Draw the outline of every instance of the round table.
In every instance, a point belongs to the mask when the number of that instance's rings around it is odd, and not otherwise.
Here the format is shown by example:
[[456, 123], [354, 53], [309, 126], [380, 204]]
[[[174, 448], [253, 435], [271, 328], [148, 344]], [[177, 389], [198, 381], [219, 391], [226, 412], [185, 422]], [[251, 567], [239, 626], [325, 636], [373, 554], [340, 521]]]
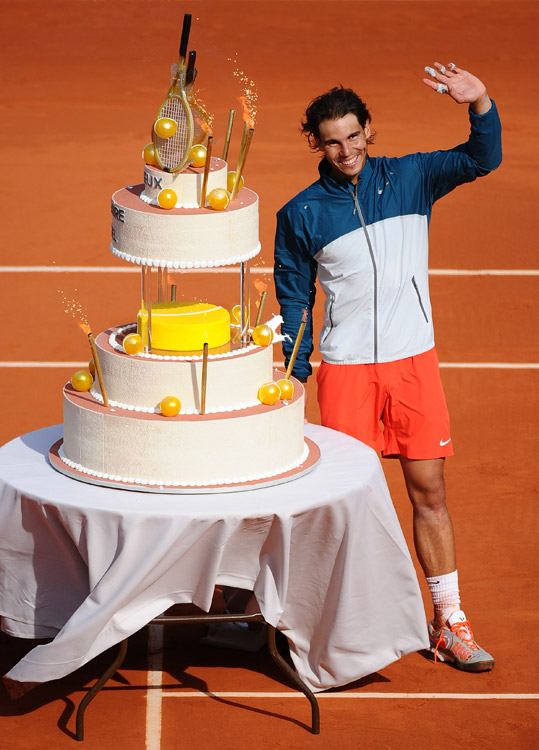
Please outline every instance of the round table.
[[191, 602], [207, 612], [216, 584], [253, 590], [265, 620], [286, 634], [297, 673], [314, 692], [346, 684], [380, 669], [405, 654], [428, 646], [423, 605], [415, 572], [376, 453], [352, 437], [315, 425], [306, 425], [306, 435], [319, 445], [322, 457], [313, 472], [285, 484], [234, 493], [179, 495], [136, 492], [101, 487], [73, 480], [53, 470], [47, 457], [50, 446], [61, 436], [61, 424], [18, 437], [0, 449], [0, 615], [5, 633], [28, 638], [53, 637], [50, 643], [33, 648], [6, 676], [19, 682], [42, 682], [67, 675], [100, 653], [134, 633], [173, 604]]

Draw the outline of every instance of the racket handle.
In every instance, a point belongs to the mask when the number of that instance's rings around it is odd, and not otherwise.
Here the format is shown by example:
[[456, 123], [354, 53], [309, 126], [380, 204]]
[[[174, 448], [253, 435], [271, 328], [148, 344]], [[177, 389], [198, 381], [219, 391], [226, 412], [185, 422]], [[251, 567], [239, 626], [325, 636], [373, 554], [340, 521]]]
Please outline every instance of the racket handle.
[[192, 18], [191, 14], [185, 14], [183, 23], [182, 34], [180, 43], [179, 54], [180, 59], [185, 60], [185, 56], [186, 56]]
[[186, 74], [185, 83], [185, 87], [188, 88], [194, 84], [195, 75], [195, 71], [196, 51], [192, 50], [189, 53], [189, 57]]

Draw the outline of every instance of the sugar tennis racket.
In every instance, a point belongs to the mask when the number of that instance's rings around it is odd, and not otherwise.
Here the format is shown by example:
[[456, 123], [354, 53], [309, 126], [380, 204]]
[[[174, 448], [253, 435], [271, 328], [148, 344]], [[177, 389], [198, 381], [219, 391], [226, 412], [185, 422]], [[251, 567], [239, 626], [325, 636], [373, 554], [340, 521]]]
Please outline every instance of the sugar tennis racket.
[[210, 117], [202, 105], [197, 101], [193, 91], [193, 87], [197, 73], [195, 66], [196, 56], [196, 51], [190, 51], [185, 81], [185, 89], [188, 102], [192, 112], [194, 127], [193, 144], [203, 144], [211, 130], [210, 123]]
[[185, 168], [189, 157], [189, 152], [193, 143], [193, 132], [194, 128], [192, 112], [186, 96], [184, 83], [185, 71], [185, 62], [191, 23], [191, 14], [185, 14], [180, 44], [178, 64], [168, 93], [157, 114], [156, 121], [161, 118], [169, 118], [177, 122], [177, 129], [174, 135], [168, 138], [164, 138], [157, 134], [154, 127], [152, 135], [158, 165], [167, 172], [178, 172]]

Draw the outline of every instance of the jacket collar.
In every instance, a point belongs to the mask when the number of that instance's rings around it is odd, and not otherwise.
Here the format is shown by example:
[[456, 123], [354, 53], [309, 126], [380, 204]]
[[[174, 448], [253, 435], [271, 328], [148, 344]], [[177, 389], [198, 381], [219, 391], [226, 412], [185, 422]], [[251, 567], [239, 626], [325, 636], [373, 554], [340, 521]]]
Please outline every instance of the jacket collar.
[[[320, 162], [318, 168], [320, 176], [320, 181], [326, 190], [334, 194], [350, 194], [349, 187], [354, 187], [348, 180], [338, 180], [331, 176], [331, 168], [329, 163], [324, 156]], [[358, 177], [358, 191], [361, 192], [369, 182], [373, 172], [372, 164], [369, 156], [367, 154], [366, 162]]]

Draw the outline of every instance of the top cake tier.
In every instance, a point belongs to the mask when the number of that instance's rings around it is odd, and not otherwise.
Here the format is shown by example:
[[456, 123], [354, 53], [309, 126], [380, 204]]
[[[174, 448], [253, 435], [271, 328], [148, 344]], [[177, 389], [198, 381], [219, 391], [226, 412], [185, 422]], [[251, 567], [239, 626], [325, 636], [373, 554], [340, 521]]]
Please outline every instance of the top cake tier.
[[[220, 211], [209, 208], [197, 208], [202, 184], [202, 169], [190, 168], [178, 174], [167, 173], [155, 167], [145, 166], [145, 184], [129, 186], [118, 191], [112, 196], [112, 236], [111, 249], [114, 254], [131, 263], [168, 268], [207, 268], [237, 264], [256, 256], [260, 250], [258, 235], [258, 195], [244, 187], [225, 210]], [[215, 187], [226, 186], [226, 163], [219, 159], [212, 159], [207, 194]], [[178, 203], [174, 209], [163, 209], [156, 205], [159, 191], [171, 187], [178, 196]]]

